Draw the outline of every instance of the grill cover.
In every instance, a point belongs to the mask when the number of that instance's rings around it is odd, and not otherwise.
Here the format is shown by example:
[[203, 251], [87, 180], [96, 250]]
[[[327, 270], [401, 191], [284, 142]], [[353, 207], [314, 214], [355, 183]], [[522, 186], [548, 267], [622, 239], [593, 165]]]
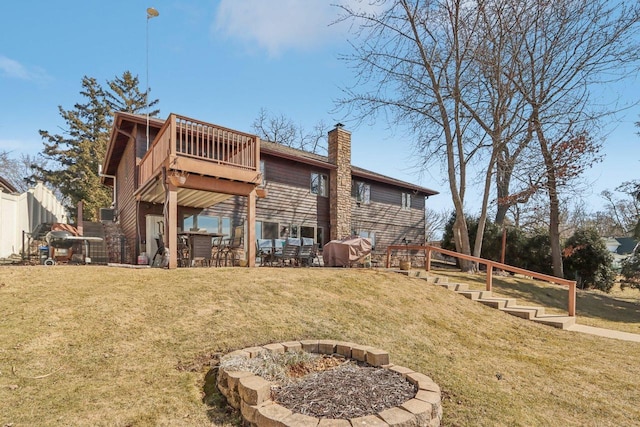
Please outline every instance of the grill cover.
[[370, 238], [351, 237], [343, 240], [333, 240], [324, 245], [323, 250], [323, 260], [325, 266], [336, 267], [348, 267], [353, 263], [370, 254], [372, 246]]

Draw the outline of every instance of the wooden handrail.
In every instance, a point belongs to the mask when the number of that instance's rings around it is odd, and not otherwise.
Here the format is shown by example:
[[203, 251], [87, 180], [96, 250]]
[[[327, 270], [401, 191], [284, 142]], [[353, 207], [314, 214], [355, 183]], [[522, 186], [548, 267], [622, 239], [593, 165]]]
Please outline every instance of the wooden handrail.
[[431, 252], [433, 251], [457, 258], [472, 261], [481, 264], [486, 265], [487, 274], [486, 281], [486, 291], [492, 291], [493, 269], [496, 268], [502, 270], [525, 275], [541, 280], [560, 285], [564, 285], [569, 287], [568, 305], [568, 315], [574, 318], [576, 310], [576, 281], [561, 278], [536, 272], [505, 264], [486, 259], [463, 254], [448, 250], [428, 245], [423, 246], [419, 245], [389, 245], [387, 249], [386, 268], [390, 268], [391, 251], [396, 250], [423, 250], [425, 253], [425, 270], [430, 272], [431, 266]]
[[178, 157], [189, 158], [250, 171], [259, 171], [260, 147], [259, 138], [256, 136], [171, 113], [156, 135], [153, 142], [141, 160], [139, 171], [139, 182], [144, 183], [159, 173], [161, 167], [173, 168]]

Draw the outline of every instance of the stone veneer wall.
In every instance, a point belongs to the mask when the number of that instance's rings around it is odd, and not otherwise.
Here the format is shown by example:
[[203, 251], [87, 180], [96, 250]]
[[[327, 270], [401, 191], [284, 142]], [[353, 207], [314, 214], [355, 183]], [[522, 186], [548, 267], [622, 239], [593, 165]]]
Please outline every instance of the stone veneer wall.
[[349, 419], [339, 419], [317, 418], [293, 412], [271, 400], [271, 383], [263, 378], [250, 372], [242, 371], [230, 371], [220, 368], [217, 379], [217, 387], [225, 397], [229, 405], [240, 410], [245, 425], [256, 427], [274, 426], [317, 427], [405, 426], [410, 427], [419, 426], [438, 427], [442, 421], [441, 391], [439, 386], [429, 377], [405, 367], [389, 364], [389, 355], [386, 351], [352, 343], [328, 340], [304, 340], [271, 344], [260, 347], [251, 347], [236, 351], [229, 354], [252, 358], [264, 351], [283, 353], [287, 351], [305, 351], [322, 354], [337, 354], [376, 366], [395, 371], [417, 386], [418, 390], [416, 396], [397, 407], [390, 408], [373, 415]]
[[330, 239], [333, 240], [345, 238], [351, 236], [351, 133], [345, 130], [339, 125], [328, 133], [328, 160], [338, 168], [330, 171], [329, 187], [330, 209]]

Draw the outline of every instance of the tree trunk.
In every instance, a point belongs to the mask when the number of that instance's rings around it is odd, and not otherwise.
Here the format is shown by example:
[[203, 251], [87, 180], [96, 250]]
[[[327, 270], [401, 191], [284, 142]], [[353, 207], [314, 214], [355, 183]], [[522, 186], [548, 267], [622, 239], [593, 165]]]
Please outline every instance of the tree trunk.
[[536, 134], [539, 142], [545, 167], [546, 185], [550, 203], [549, 210], [550, 217], [549, 228], [549, 236], [550, 240], [553, 274], [557, 277], [564, 278], [563, 271], [562, 254], [560, 240], [560, 204], [558, 196], [557, 182], [554, 162], [553, 157], [536, 113], [533, 120]]
[[561, 246], [560, 239], [560, 232], [559, 228], [560, 224], [560, 206], [556, 188], [548, 188], [550, 207], [550, 217], [549, 232], [550, 238], [553, 273], [556, 277], [564, 278]]

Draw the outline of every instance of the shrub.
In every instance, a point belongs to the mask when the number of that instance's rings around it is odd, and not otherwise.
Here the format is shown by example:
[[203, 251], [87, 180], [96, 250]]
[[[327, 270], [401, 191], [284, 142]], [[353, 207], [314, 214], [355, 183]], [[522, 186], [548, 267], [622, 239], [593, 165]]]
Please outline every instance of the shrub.
[[521, 261], [521, 267], [536, 272], [552, 275], [553, 273], [552, 267], [551, 248], [550, 240], [548, 232], [544, 231], [538, 231], [536, 233], [524, 238], [524, 241], [519, 250]]
[[621, 273], [622, 277], [621, 282], [621, 287], [624, 289], [627, 285], [633, 288], [640, 289], [640, 245], [636, 247], [636, 248], [633, 254], [628, 258], [624, 259], [621, 263]]
[[589, 288], [593, 288], [609, 292], [613, 286], [615, 281], [615, 274], [612, 268], [613, 259], [604, 242], [595, 229], [591, 228], [577, 230], [566, 242], [563, 253], [565, 274], [566, 278], [574, 278], [582, 289]]
[[[543, 231], [529, 235], [525, 234], [520, 228], [507, 227], [505, 262], [507, 264], [537, 272], [547, 274], [552, 274], [550, 240], [547, 232]], [[502, 228], [491, 221], [487, 221], [483, 238], [481, 257], [495, 261], [500, 261], [502, 249]], [[453, 224], [455, 220], [455, 211], [450, 217], [445, 227], [443, 238], [442, 247], [449, 250], [456, 250], [453, 240]], [[468, 230], [471, 247], [474, 247], [478, 223], [478, 218], [466, 216]]]

